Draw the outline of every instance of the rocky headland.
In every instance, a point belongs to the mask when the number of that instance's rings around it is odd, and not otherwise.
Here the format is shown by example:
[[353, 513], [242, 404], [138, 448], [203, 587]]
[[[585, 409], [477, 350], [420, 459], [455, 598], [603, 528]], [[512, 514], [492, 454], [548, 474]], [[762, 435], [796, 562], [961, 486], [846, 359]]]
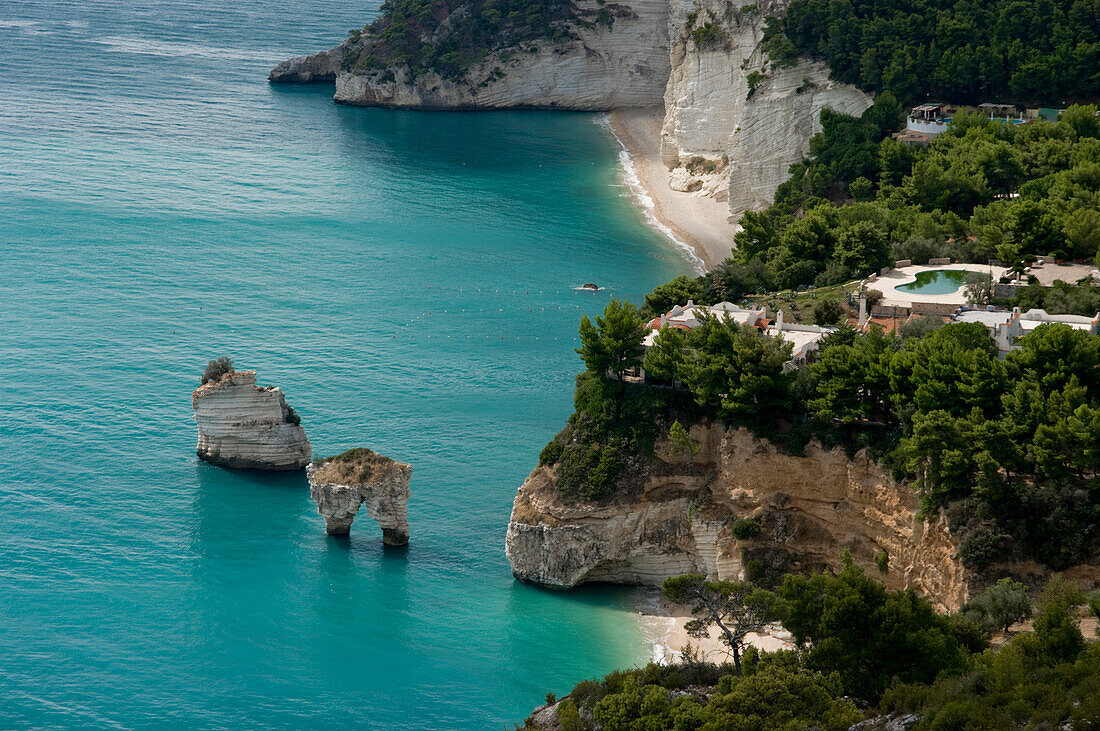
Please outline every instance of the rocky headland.
[[364, 505], [368, 515], [377, 522], [382, 530], [384, 544], [394, 546], [407, 545], [409, 538], [406, 505], [410, 494], [409, 485], [412, 468], [407, 464], [399, 463], [365, 448], [356, 448], [335, 456], [314, 462], [307, 467], [311, 495], [324, 519], [327, 533], [331, 535], [347, 535], [358, 512]]
[[[546, 108], [590, 111], [654, 105], [660, 101], [669, 72], [667, 9], [666, 0], [632, 0], [629, 4], [599, 3], [594, 0], [581, 0], [574, 5], [574, 18], [561, 24], [569, 29], [556, 40], [532, 38], [488, 51], [481, 60], [457, 73], [442, 69], [416, 70], [406, 63], [376, 65], [372, 59], [385, 54], [380, 47], [381, 41], [366, 34], [347, 40], [329, 51], [288, 60], [273, 68], [268, 78], [275, 83], [335, 82], [335, 101], [352, 105], [445, 110], [520, 108]], [[459, 5], [424, 42], [437, 41], [471, 12], [465, 5]]]
[[[667, 441], [656, 444], [654, 462], [638, 491], [601, 503], [563, 500], [555, 484], [555, 465], [538, 466], [517, 493], [506, 539], [506, 551], [516, 577], [526, 582], [562, 590], [588, 581], [657, 586], [668, 576], [697, 572], [715, 579], [739, 579], [759, 572], [810, 571], [838, 567], [845, 548], [858, 564], [891, 588], [912, 587], [943, 611], [955, 611], [969, 598], [967, 575], [957, 557], [957, 543], [943, 518], [921, 520], [916, 492], [898, 484], [863, 451], [850, 458], [840, 449], [826, 450], [811, 442], [803, 456], [794, 456], [744, 430], [704, 422], [689, 430], [700, 452], [676, 455]], [[887, 556], [888, 570], [882, 574], [875, 561], [881, 551]]]
[[256, 370], [225, 373], [203, 384], [193, 392], [192, 403], [198, 430], [197, 454], [200, 459], [224, 467], [278, 471], [300, 470], [311, 461], [311, 446], [294, 410], [288, 406], [280, 389], [272, 386], [256, 386]]

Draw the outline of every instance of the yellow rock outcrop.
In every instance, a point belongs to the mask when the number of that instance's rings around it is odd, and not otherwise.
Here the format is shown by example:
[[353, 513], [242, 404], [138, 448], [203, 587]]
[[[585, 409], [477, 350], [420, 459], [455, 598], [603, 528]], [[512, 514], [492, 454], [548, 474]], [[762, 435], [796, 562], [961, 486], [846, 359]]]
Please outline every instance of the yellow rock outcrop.
[[[889, 473], [861, 451], [851, 459], [840, 449], [827, 450], [812, 442], [801, 456], [794, 456], [742, 429], [729, 429], [717, 424], [699, 424], [690, 431], [700, 450], [694, 455], [672, 455], [667, 441], [656, 445], [654, 466], [639, 490], [606, 503], [566, 502], [557, 493], [554, 467], [541, 466], [532, 472], [515, 499], [505, 547], [514, 573], [520, 580], [561, 589], [592, 581], [656, 585], [667, 576], [696, 571], [718, 579], [744, 578], [746, 558], [789, 560], [800, 572], [838, 566], [843, 549], [847, 549], [856, 563], [894, 589], [912, 587], [942, 611], [955, 611], [968, 599], [968, 582], [957, 554], [957, 545], [942, 515], [934, 520], [918, 519], [918, 498], [913, 489], [897, 484]], [[751, 517], [761, 530], [754, 539], [738, 539], [733, 532], [735, 521]], [[884, 550], [889, 560], [888, 573], [880, 574], [874, 556]]]

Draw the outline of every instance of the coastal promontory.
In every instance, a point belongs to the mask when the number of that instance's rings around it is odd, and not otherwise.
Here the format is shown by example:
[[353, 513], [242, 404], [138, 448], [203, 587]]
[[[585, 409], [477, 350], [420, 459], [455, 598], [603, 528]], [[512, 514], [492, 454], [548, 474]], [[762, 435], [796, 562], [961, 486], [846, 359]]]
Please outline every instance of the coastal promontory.
[[331, 535], [347, 535], [358, 512], [365, 504], [367, 514], [380, 525], [385, 545], [402, 546], [408, 544], [409, 536], [406, 507], [410, 492], [409, 485], [412, 469], [410, 465], [397, 462], [365, 448], [355, 448], [338, 455], [316, 461], [307, 467], [311, 495], [324, 519], [327, 533]]
[[968, 599], [963, 567], [956, 560], [958, 545], [942, 518], [922, 519], [916, 495], [900, 486], [864, 453], [850, 457], [841, 450], [810, 445], [802, 456], [791, 455], [744, 429], [730, 429], [716, 423], [700, 423], [689, 430], [698, 452], [681, 454], [667, 439], [655, 444], [654, 458], [636, 493], [606, 501], [566, 500], [556, 485], [557, 464], [542, 465], [534, 470], [516, 495], [505, 547], [514, 575], [523, 581], [553, 588], [568, 588], [587, 582], [657, 585], [670, 576], [697, 572], [717, 580], [734, 580], [757, 571], [785, 571], [796, 557], [803, 570], [837, 567], [845, 549], [857, 563], [873, 571], [876, 555], [883, 551], [890, 558], [890, 572], [882, 578], [889, 587], [916, 589], [940, 607], [954, 611]]
[[594, 110], [651, 106], [660, 102], [669, 72], [668, 37], [668, 8], [666, 0], [633, 0], [628, 4], [588, 0], [572, 3], [553, 2], [534, 8], [510, 8], [506, 2], [492, 6], [479, 0], [451, 1], [423, 6], [423, 12], [391, 10], [328, 52], [286, 60], [273, 69], [268, 78], [275, 83], [335, 82], [335, 101], [355, 105], [431, 109], [544, 108]]
[[300, 470], [310, 462], [311, 447], [295, 410], [288, 406], [280, 389], [272, 386], [256, 386], [256, 370], [235, 371], [227, 360], [223, 368], [208, 368], [203, 383], [193, 392], [192, 403], [198, 428], [197, 454], [200, 459], [222, 467], [276, 471]]

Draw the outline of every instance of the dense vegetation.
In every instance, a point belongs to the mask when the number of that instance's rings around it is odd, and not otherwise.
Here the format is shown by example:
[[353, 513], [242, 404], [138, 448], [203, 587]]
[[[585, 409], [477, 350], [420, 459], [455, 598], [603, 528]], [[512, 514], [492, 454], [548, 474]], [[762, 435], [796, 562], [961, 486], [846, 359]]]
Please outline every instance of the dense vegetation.
[[924, 264], [931, 257], [951, 257], [958, 261], [986, 263], [992, 259], [1017, 268], [1043, 254], [1068, 259], [1092, 258], [1100, 248], [1100, 121], [1093, 106], [1073, 107], [1058, 122], [1011, 126], [990, 122], [976, 115], [960, 115], [948, 131], [923, 148], [910, 148], [883, 134], [894, 124], [900, 107], [885, 93], [860, 119], [822, 111], [823, 132], [811, 140], [811, 158], [792, 167], [792, 177], [779, 188], [774, 205], [763, 211], [745, 213], [733, 256], [709, 275], [702, 286], [712, 298], [738, 299], [748, 294], [810, 285], [829, 286], [871, 273], [901, 258]]
[[[686, 585], [701, 591], [707, 601], [694, 605], [695, 623], [715, 627], [715, 605], [723, 612], [719, 631], [735, 628], [765, 603], [794, 638], [798, 649], [764, 654], [749, 646], [737, 666], [701, 662], [697, 652], [688, 646], [681, 664], [615, 672], [600, 680], [581, 681], [555, 711], [562, 729], [749, 729], [763, 731], [809, 728], [844, 729], [868, 717], [915, 712], [919, 717], [914, 729], [1049, 727], [1094, 728], [1100, 720], [1100, 644], [1087, 644], [1079, 626], [1078, 607], [1086, 603], [1100, 617], [1100, 596], [1086, 597], [1077, 586], [1055, 575], [1033, 607], [1022, 585], [1009, 582], [993, 586], [954, 615], [944, 617], [911, 591], [888, 591], [845, 558], [839, 573], [807, 577], [787, 576], [775, 593], [744, 586], [744, 582], [707, 582], [698, 576], [675, 577], [665, 582], [665, 595], [679, 600]], [[1021, 632], [1000, 648], [990, 648], [989, 641], [1007, 616], [1010, 624], [1036, 611], [1033, 631]], [[989, 611], [999, 615], [993, 625], [982, 621]]]
[[1093, 0], [878, 0], [871, 3], [852, 0], [792, 0], [784, 18], [770, 23], [765, 42], [773, 60], [791, 62], [800, 53], [827, 61], [835, 78], [874, 92], [889, 91], [907, 102], [932, 97], [960, 103], [1009, 100], [1060, 105], [1065, 99], [1094, 97], [1100, 87], [1100, 6]]
[[[928, 514], [943, 508], [962, 542], [963, 563], [979, 571], [998, 560], [1033, 558], [1059, 569], [1096, 553], [1100, 539], [1100, 338], [1061, 324], [1043, 324], [1019, 341], [1020, 348], [1001, 360], [985, 327], [976, 323], [916, 328], [908, 339], [874, 330], [864, 335], [843, 327], [822, 342], [817, 363], [794, 370], [784, 368], [790, 345], [729, 321], [709, 318], [692, 331], [664, 328], [644, 357], [640, 346], [644, 317], [631, 305], [613, 301], [595, 324], [582, 319], [581, 340], [586, 372], [578, 378], [574, 413], [567, 428], [542, 452], [543, 463], [559, 462], [558, 485], [564, 496], [600, 500], [639, 483], [648, 468], [654, 439], [671, 435], [673, 424], [706, 418], [746, 427], [797, 452], [810, 438], [852, 450], [863, 447], [918, 489]], [[649, 385], [623, 383], [621, 373], [644, 365]]]
[[378, 470], [392, 463], [392, 459], [376, 453], [369, 449], [360, 447], [351, 449], [337, 455], [315, 459], [314, 464], [318, 471], [317, 479], [339, 481], [355, 480], [359, 482], [369, 482]]
[[[414, 76], [432, 70], [446, 78], [461, 79], [468, 68], [481, 61], [490, 53], [504, 49], [534, 51], [537, 42], [561, 43], [573, 37], [575, 27], [601, 25], [611, 28], [615, 14], [602, 6], [595, 14], [580, 12], [570, 0], [386, 0], [377, 19], [362, 31], [351, 30], [351, 40], [364, 42], [359, 51], [350, 53], [345, 59], [345, 65], [359, 71], [370, 71], [407, 65]], [[497, 69], [498, 76], [506, 72]]]

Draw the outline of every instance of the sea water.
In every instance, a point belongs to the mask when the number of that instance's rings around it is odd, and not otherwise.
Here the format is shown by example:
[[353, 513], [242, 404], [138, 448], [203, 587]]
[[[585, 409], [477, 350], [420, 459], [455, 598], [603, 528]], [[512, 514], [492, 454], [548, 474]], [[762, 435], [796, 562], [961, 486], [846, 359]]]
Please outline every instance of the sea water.
[[[599, 312], [611, 296], [633, 298], [690, 267], [672, 247], [644, 225], [617, 182], [616, 145], [589, 115], [557, 113], [417, 113], [337, 107], [329, 87], [269, 87], [265, 73], [280, 59], [329, 47], [377, 13], [377, 2], [160, 0], [0, 1], [0, 726], [500, 728], [522, 719], [547, 691], [566, 692], [575, 681], [644, 660], [649, 654], [632, 619], [630, 591], [606, 586], [556, 594], [514, 582], [502, 546], [514, 492], [570, 414], [579, 316]], [[284, 390], [320, 455], [365, 445], [413, 466], [409, 549], [384, 550], [376, 524], [361, 516], [350, 539], [326, 538], [303, 476], [223, 470], [197, 461], [190, 395], [207, 360], [223, 354]], [[606, 288], [595, 295], [573, 289], [589, 280]]]

